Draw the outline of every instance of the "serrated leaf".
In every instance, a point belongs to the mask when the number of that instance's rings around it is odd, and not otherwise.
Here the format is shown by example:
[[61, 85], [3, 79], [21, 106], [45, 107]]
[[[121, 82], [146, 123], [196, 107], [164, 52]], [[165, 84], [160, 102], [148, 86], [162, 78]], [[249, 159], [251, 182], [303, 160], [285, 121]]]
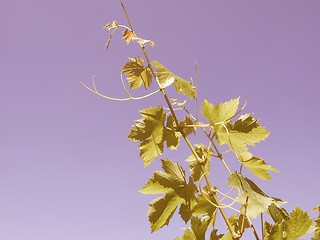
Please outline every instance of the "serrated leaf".
[[149, 204], [150, 206], [148, 213], [151, 226], [152, 232], [157, 230], [167, 224], [168, 224], [171, 218], [177, 207], [181, 204], [179, 213], [184, 221], [188, 221], [190, 219], [193, 209], [196, 204], [196, 200], [195, 196], [197, 192], [197, 188], [191, 178], [189, 179], [189, 183], [186, 182], [184, 170], [176, 163], [174, 163], [170, 160], [166, 159], [162, 159], [162, 167], [165, 172], [158, 171], [154, 172], [154, 176], [148, 181], [148, 183], [139, 191], [146, 194], [158, 194], [162, 193], [166, 194], [164, 197], [155, 199]]
[[158, 77], [159, 82], [162, 88], [168, 87], [172, 84], [174, 84], [176, 90], [180, 95], [180, 91], [181, 92], [185, 95], [191, 99], [195, 98], [196, 94], [196, 90], [194, 86], [189, 82], [179, 77], [171, 72], [163, 66], [163, 65], [156, 61], [155, 61], [150, 64], [157, 68], [155, 71]]
[[242, 214], [244, 211], [244, 206], [248, 196], [248, 205], [246, 211], [248, 217], [257, 218], [260, 213], [267, 211], [268, 207], [273, 203], [278, 207], [285, 203], [278, 199], [272, 198], [267, 196], [254, 182], [247, 178], [243, 178], [241, 174], [236, 172], [230, 176], [228, 180], [227, 185], [243, 190], [243, 193], [237, 196], [236, 201], [243, 204], [240, 210]]
[[265, 240], [281, 240], [286, 239], [284, 235], [283, 223], [277, 223], [274, 225], [270, 225], [269, 223], [265, 222], [264, 227], [264, 236]]
[[184, 202], [184, 199], [181, 198], [173, 192], [163, 197], [157, 198], [150, 202], [150, 207], [148, 212], [150, 224], [151, 226], [151, 232], [157, 231], [159, 229], [165, 225], [168, 225], [170, 220], [172, 217], [176, 209], [180, 204]]
[[[221, 125], [217, 130], [216, 138], [219, 144], [219, 145], [228, 144], [232, 148], [237, 151], [242, 152], [247, 152], [247, 145], [255, 146], [255, 144], [260, 142], [260, 141], [264, 140], [268, 137], [270, 133], [263, 127], [256, 122], [254, 125], [249, 122], [243, 121], [242, 124], [246, 123], [250, 125], [246, 127], [243, 125], [240, 127], [234, 128], [235, 124], [226, 124], [227, 129]], [[249, 131], [248, 133], [248, 129], [252, 129]]]
[[268, 171], [272, 171], [279, 172], [278, 170], [273, 167], [266, 164], [262, 158], [256, 157], [252, 157], [252, 154], [251, 154], [247, 152], [247, 153], [237, 153], [238, 157], [243, 165], [247, 167], [249, 171], [250, 171], [255, 175], [260, 178], [267, 180], [272, 180]]
[[169, 193], [173, 191], [173, 189], [169, 188], [166, 187], [162, 185], [156, 180], [155, 179], [154, 175], [153, 177], [149, 179], [148, 183], [146, 183], [144, 187], [140, 190], [137, 192], [140, 192], [144, 194], [165, 194]]
[[160, 155], [162, 154], [163, 150], [163, 143], [158, 143], [152, 138], [142, 142], [139, 147], [138, 149], [140, 149], [140, 157], [142, 158], [146, 168], [152, 161]]
[[175, 189], [180, 189], [178, 188], [183, 187], [186, 185], [185, 174], [182, 168], [176, 163], [174, 163], [170, 160], [166, 159], [162, 159], [162, 168], [163, 168], [165, 172], [157, 171], [154, 172], [154, 176], [155, 180], [159, 182], [161, 185]]
[[191, 220], [191, 228], [193, 232], [196, 237], [197, 240], [205, 240], [205, 234], [207, 230], [208, 226], [208, 224], [205, 219], [201, 221], [200, 218], [196, 217], [192, 217]]
[[221, 123], [222, 122], [228, 121], [233, 117], [236, 112], [238, 108], [239, 102], [239, 98], [235, 99], [233, 99], [227, 102], [221, 104], [219, 103], [215, 106], [211, 103], [206, 100], [206, 98], [202, 104], [202, 113], [211, 124]]
[[136, 124], [132, 126], [132, 127], [128, 136], [126, 137], [134, 141], [143, 141], [147, 139], [151, 134], [153, 129], [151, 128], [154, 126], [146, 126], [144, 119], [138, 119], [140, 120], [135, 120]]
[[181, 217], [181, 218], [186, 224], [189, 221], [193, 213], [193, 207], [190, 205], [185, 204], [181, 204], [179, 211], [179, 213]]
[[308, 212], [304, 212], [297, 206], [295, 210], [290, 214], [290, 218], [286, 221], [285, 220], [285, 225], [286, 239], [289, 240], [295, 240], [302, 236], [306, 234], [312, 224], [312, 220], [307, 213]]
[[140, 145], [138, 149], [140, 149], [140, 156], [143, 160], [146, 167], [148, 165], [163, 152], [163, 144], [164, 140], [163, 138], [164, 132], [164, 128], [165, 114], [163, 109], [159, 105], [157, 108], [153, 108], [153, 107], [140, 111], [141, 115], [142, 115], [143, 119], [136, 120], [136, 124], [132, 128], [127, 138], [128, 138], [134, 141], [141, 141]]
[[296, 209], [291, 212], [290, 216], [286, 217], [281, 223], [277, 222], [276, 224], [272, 225], [266, 222], [265, 223], [265, 235], [267, 240], [275, 240], [282, 239], [291, 240], [295, 240], [308, 233], [309, 230], [312, 225], [312, 220], [307, 213], [308, 212], [303, 212], [297, 205]]
[[137, 59], [136, 57], [132, 58], [129, 58], [130, 61], [126, 62], [121, 71], [122, 73], [129, 74], [127, 78], [131, 89], [135, 89], [140, 88], [143, 83], [144, 86], [146, 90], [150, 85], [152, 81], [152, 76], [151, 72], [149, 68], [143, 66], [144, 60], [140, 57], [138, 55]]

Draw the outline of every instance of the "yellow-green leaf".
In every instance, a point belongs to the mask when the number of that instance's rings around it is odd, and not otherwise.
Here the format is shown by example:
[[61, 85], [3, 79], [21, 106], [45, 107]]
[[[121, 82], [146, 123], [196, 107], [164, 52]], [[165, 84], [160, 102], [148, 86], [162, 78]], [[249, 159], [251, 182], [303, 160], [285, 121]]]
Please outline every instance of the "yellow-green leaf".
[[233, 117], [236, 112], [238, 108], [239, 102], [239, 98], [235, 99], [233, 99], [227, 102], [220, 104], [219, 102], [216, 106], [209, 102], [205, 99], [203, 103], [202, 104], [202, 113], [207, 119], [211, 124], [221, 123], [222, 122], [228, 121]]
[[181, 92], [185, 95], [191, 99], [195, 98], [196, 94], [196, 88], [189, 82], [179, 77], [171, 72], [163, 66], [163, 65], [156, 61], [155, 61], [151, 63], [153, 66], [157, 68], [156, 73], [160, 84], [162, 88], [168, 87], [172, 84], [174, 84], [176, 90], [180, 95], [180, 91]]
[[130, 61], [126, 62], [121, 71], [122, 73], [129, 74], [127, 78], [131, 89], [135, 89], [140, 88], [143, 83], [144, 86], [146, 90], [150, 85], [152, 81], [152, 76], [151, 72], [149, 68], [143, 66], [144, 60], [140, 57], [139, 56], [136, 58], [129, 58]]
[[[242, 164], [247, 167], [249, 171], [250, 171], [255, 175], [260, 178], [267, 180], [272, 180], [268, 171], [272, 171], [279, 172], [278, 170], [271, 166], [270, 166], [267, 164], [265, 162], [262, 158], [256, 157], [252, 157], [252, 154], [251, 154], [247, 152], [245, 153], [238, 153], [238, 156]], [[243, 155], [245, 154], [246, 156]]]
[[[248, 151], [247, 145], [255, 146], [255, 143], [259, 143], [260, 141], [264, 140], [268, 137], [270, 133], [266, 129], [256, 122], [253, 124], [249, 122], [242, 121], [241, 125], [239, 124], [235, 126], [234, 124], [226, 124], [225, 127], [221, 125], [217, 130], [216, 137], [217, 140], [220, 145], [227, 144], [235, 150], [240, 152], [244, 152]], [[249, 125], [245, 126], [246, 122]]]

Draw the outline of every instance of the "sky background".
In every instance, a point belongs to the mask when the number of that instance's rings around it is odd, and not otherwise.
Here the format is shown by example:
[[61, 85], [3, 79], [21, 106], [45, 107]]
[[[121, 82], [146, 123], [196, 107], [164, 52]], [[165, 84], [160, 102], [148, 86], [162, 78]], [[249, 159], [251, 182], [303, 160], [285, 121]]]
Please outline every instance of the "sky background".
[[[90, 92], [81, 85], [80, 80], [90, 86], [92, 76], [96, 75], [96, 84], [101, 93], [114, 97], [126, 97], [120, 81], [119, 73], [127, 58], [143, 55], [137, 44], [127, 45], [121, 38], [121, 30], [115, 34], [106, 53], [105, 46], [109, 32], [102, 26], [116, 19], [119, 24], [128, 24], [118, 0], [77, 1], [73, 0], [56, 1], [41, 0], [0, 0], [0, 104], [2, 116], [0, 122], [0, 240], [39, 240], [170, 239], [183, 236], [183, 223], [175, 216], [172, 221], [172, 226], [166, 227], [151, 235], [147, 216], [148, 204], [155, 196], [147, 196], [137, 192], [160, 166], [159, 159], [145, 169], [137, 150], [138, 144], [125, 139], [135, 119], [140, 119], [138, 110], [165, 104], [161, 96], [154, 96], [144, 101], [116, 102], [104, 99]], [[227, 101], [241, 95], [241, 106], [248, 97], [248, 104], [244, 112], [254, 113], [256, 118], [261, 118], [260, 123], [272, 132], [268, 139], [250, 150], [281, 172], [271, 174], [273, 181], [261, 181], [247, 171], [243, 172], [268, 194], [288, 201], [285, 208], [290, 212], [298, 205], [315, 217], [311, 210], [320, 203], [319, 182], [319, 120], [320, 32], [320, 1], [283, 0], [257, 1], [252, 0], [206, 1], [172, 1], [128, 0], [124, 2], [135, 31], [140, 37], [153, 40], [157, 45], [153, 48], [146, 46], [150, 60], [157, 60], [174, 73], [188, 80], [195, 77], [194, 62], [198, 61], [199, 103], [205, 98], [214, 103]], [[184, 165], [183, 160], [191, 154], [185, 150], [178, 153], [168, 153], [171, 159]], [[217, 179], [225, 177], [226, 173], [216, 160], [213, 166]], [[169, 97], [177, 97], [174, 91], [168, 90]], [[137, 90], [133, 95], [140, 96], [145, 92]], [[249, 230], [246, 239], [253, 237]], [[213, 182], [215, 186], [226, 182]], [[197, 139], [192, 138], [193, 143], [199, 143]]]

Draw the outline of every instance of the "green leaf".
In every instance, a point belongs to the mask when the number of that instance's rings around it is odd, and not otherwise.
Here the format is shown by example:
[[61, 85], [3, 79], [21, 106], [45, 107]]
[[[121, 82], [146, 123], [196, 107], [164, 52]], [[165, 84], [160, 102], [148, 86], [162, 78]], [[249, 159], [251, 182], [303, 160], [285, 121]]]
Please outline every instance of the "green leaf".
[[242, 164], [247, 167], [249, 171], [250, 171], [255, 175], [260, 178], [267, 180], [272, 180], [268, 171], [273, 171], [278, 172], [278, 170], [273, 167], [266, 164], [262, 158], [256, 157], [252, 157], [252, 154], [251, 154], [247, 152], [245, 153], [238, 153], [238, 156]]
[[[138, 55], [137, 59], [136, 57], [132, 58], [129, 58], [130, 61], [126, 62], [121, 71], [121, 73], [129, 74], [127, 78], [131, 89], [135, 89], [140, 88], [143, 83], [144, 86], [146, 90], [150, 85], [152, 81], [152, 76], [151, 72], [149, 68], [143, 66], [144, 60], [140, 57]], [[128, 35], [128, 38], [126, 38], [127, 43], [130, 42], [131, 38], [129, 37], [132, 35]]]
[[146, 168], [146, 166], [147, 166], [156, 158], [163, 152], [163, 143], [157, 143], [153, 138], [149, 138], [151, 139], [145, 141], [141, 143], [138, 149], [140, 149], [140, 157], [142, 158]]
[[267, 211], [268, 207], [273, 203], [278, 207], [285, 203], [278, 199], [269, 197], [257, 186], [254, 182], [247, 178], [243, 178], [241, 174], [236, 172], [230, 176], [228, 180], [227, 185], [243, 190], [243, 194], [239, 194], [235, 201], [243, 204], [240, 210], [242, 214], [245, 208], [244, 206], [246, 202], [248, 196], [248, 204], [246, 212], [248, 217], [257, 218], [260, 213]]
[[[236, 124], [226, 124], [227, 129], [221, 125], [217, 130], [216, 138], [219, 144], [219, 145], [228, 144], [232, 148], [237, 151], [241, 152], [245, 152], [248, 150], [246, 145], [255, 146], [255, 143], [259, 143], [260, 141], [264, 140], [268, 137], [270, 133], [263, 127], [256, 122], [252, 125], [250, 121], [244, 121], [240, 120], [242, 121], [241, 126], [240, 124], [234, 125]], [[239, 119], [243, 119], [244, 116], [240, 116]], [[253, 116], [250, 116], [251, 121]], [[243, 124], [249, 124], [246, 126]]]
[[284, 236], [284, 234], [283, 223], [277, 223], [274, 225], [272, 225], [267, 222], [265, 222], [264, 225], [264, 236], [265, 240], [280, 240], [287, 239]]
[[204, 194], [200, 194], [197, 198], [197, 204], [194, 209], [194, 213], [192, 213], [196, 216], [199, 216], [207, 214], [208, 216], [212, 216], [216, 210], [216, 207], [211, 204], [203, 195]]
[[162, 88], [169, 86], [173, 83], [178, 93], [182, 92], [185, 95], [191, 99], [195, 98], [196, 94], [196, 90], [194, 86], [189, 82], [179, 77], [171, 72], [163, 66], [163, 65], [156, 61], [155, 61], [150, 64], [157, 68], [156, 73], [158, 77], [158, 79]]
[[246, 113], [248, 114], [242, 115], [238, 118], [238, 119], [233, 125], [233, 129], [237, 131], [247, 133], [251, 131], [253, 129], [259, 126], [258, 121], [253, 116], [253, 115]]
[[295, 210], [290, 214], [290, 218], [289, 219], [285, 221], [285, 225], [286, 239], [289, 240], [294, 240], [306, 234], [312, 224], [312, 220], [307, 213], [308, 212], [304, 212], [297, 206]]
[[179, 164], [175, 163], [174, 163], [170, 160], [166, 159], [162, 159], [162, 167], [165, 172], [157, 171], [154, 172], [154, 176], [155, 180], [159, 182], [162, 186], [169, 187], [175, 190], [180, 189], [180, 187], [184, 186], [186, 185], [185, 174], [183, 170]]
[[144, 119], [138, 119], [140, 120], [135, 120], [136, 124], [132, 126], [132, 129], [131, 129], [129, 134], [127, 138], [128, 138], [134, 141], [143, 141], [147, 139], [151, 135], [153, 128], [152, 130], [152, 126], [146, 126]]
[[181, 198], [173, 192], [170, 193], [163, 197], [157, 198], [150, 202], [150, 207], [148, 212], [151, 229], [152, 232], [156, 231], [165, 225], [168, 225], [170, 220], [172, 217], [176, 209], [180, 204], [184, 202], [184, 199]]
[[304, 212], [297, 206], [295, 210], [287, 217], [280, 223], [278, 221], [276, 224], [272, 225], [266, 222], [265, 223], [265, 235], [267, 240], [276, 240], [280, 239], [291, 240], [295, 240], [308, 233], [309, 230], [312, 225], [312, 220], [307, 213], [308, 212]]
[[145, 167], [147, 166], [156, 158], [163, 152], [163, 143], [165, 139], [163, 138], [164, 134], [164, 124], [166, 117], [163, 109], [159, 105], [156, 109], [152, 107], [141, 111], [140, 112], [143, 118], [135, 121], [136, 123], [132, 128], [127, 138], [128, 138], [134, 141], [141, 141], [140, 145], [138, 149], [140, 149], [140, 156], [143, 160]]
[[205, 219], [201, 221], [200, 218], [196, 217], [192, 217], [191, 220], [191, 228], [193, 232], [196, 237], [197, 240], [205, 240], [205, 234], [207, 230], [208, 226], [208, 224]]
[[180, 210], [179, 212], [183, 220], [186, 222], [190, 219], [194, 208], [197, 202], [195, 196], [198, 189], [190, 177], [188, 185], [185, 179], [185, 171], [176, 163], [174, 163], [170, 160], [166, 159], [162, 159], [162, 167], [165, 172], [159, 171], [154, 172], [154, 175], [140, 191], [145, 194], [160, 194], [162, 193], [167, 194], [163, 197], [158, 198], [149, 203], [150, 207], [148, 213], [152, 232], [168, 224], [177, 207], [181, 204]]
[[219, 103], [215, 106], [211, 103], [206, 100], [206, 98], [202, 104], [202, 113], [211, 124], [221, 123], [222, 122], [228, 121], [233, 117], [236, 112], [238, 108], [239, 102], [239, 98], [235, 99], [233, 99], [227, 102], [221, 104]]
[[168, 188], [162, 185], [156, 180], [154, 176], [153, 177], [149, 179], [148, 183], [146, 183], [144, 187], [140, 190], [137, 192], [140, 192], [144, 194], [160, 194], [165, 193], [165, 194], [169, 193], [173, 191], [171, 188]]

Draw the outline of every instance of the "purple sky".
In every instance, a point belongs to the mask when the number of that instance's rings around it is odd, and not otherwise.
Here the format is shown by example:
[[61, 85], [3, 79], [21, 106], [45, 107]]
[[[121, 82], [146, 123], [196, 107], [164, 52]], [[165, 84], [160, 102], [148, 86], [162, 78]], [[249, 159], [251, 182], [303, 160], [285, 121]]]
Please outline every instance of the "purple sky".
[[[118, 23], [127, 24], [125, 16], [118, 0], [77, 1], [73, 0], [58, 1], [38, 0], [1, 0], [0, 7], [0, 84], [0, 100], [2, 116], [0, 120], [0, 240], [44, 240], [169, 239], [183, 235], [182, 224], [178, 217], [174, 217], [172, 226], [166, 227], [151, 235], [147, 216], [148, 204], [154, 196], [147, 196], [137, 192], [160, 166], [158, 160], [145, 169], [137, 151], [138, 144], [125, 139], [135, 119], [141, 118], [137, 110], [165, 103], [159, 95], [145, 101], [127, 102], [114, 102], [103, 99], [86, 90], [79, 82], [83, 81], [91, 87], [91, 77], [96, 74], [96, 84], [102, 93], [115, 97], [126, 97], [119, 78], [119, 73], [127, 57], [143, 56], [137, 44], [127, 45], [121, 38], [120, 31], [114, 35], [108, 53], [104, 46], [109, 32], [101, 27], [115, 19]], [[153, 40], [156, 44], [155, 48], [147, 47], [150, 59], [157, 60], [176, 74], [188, 80], [195, 77], [194, 61], [198, 61], [199, 93], [199, 102], [206, 98], [212, 103], [222, 102], [241, 96], [241, 105], [247, 96], [249, 101], [246, 110], [261, 119], [260, 123], [272, 132], [269, 138], [251, 150], [281, 172], [272, 175], [274, 181], [261, 181], [246, 171], [247, 176], [257, 182], [267, 194], [287, 200], [286, 209], [290, 212], [298, 205], [315, 216], [311, 211], [320, 201], [318, 177], [320, 166], [318, 151], [320, 130], [317, 122], [320, 116], [318, 94], [319, 90], [320, 62], [320, 2], [315, 0], [225, 1], [160, 1], [138, 0], [124, 2], [136, 32], [140, 37]], [[173, 154], [175, 160], [181, 163], [190, 153]], [[169, 91], [170, 97], [175, 97], [174, 92]], [[143, 91], [137, 91], [136, 96], [142, 95]]]

